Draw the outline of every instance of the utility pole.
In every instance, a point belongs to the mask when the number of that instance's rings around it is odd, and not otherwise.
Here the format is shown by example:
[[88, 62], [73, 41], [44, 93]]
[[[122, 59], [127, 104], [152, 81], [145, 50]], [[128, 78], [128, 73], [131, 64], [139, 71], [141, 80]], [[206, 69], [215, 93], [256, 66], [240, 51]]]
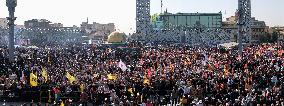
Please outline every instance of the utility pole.
[[14, 61], [14, 53], [15, 49], [14, 44], [14, 26], [15, 26], [14, 22], [16, 19], [16, 17], [14, 17], [15, 8], [17, 5], [17, 0], [6, 0], [6, 5], [8, 8], [9, 13], [9, 17], [7, 17], [7, 20], [9, 20], [8, 24], [9, 28], [9, 46], [8, 44], [9, 52], [9, 61], [12, 62]]

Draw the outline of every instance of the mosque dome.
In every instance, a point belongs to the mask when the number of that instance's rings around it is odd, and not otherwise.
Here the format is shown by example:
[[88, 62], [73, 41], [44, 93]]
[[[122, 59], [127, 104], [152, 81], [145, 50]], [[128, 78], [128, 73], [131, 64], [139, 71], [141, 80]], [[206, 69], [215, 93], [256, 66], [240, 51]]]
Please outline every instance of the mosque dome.
[[126, 34], [118, 32], [112, 32], [108, 37], [107, 42], [110, 43], [125, 43], [126, 41]]

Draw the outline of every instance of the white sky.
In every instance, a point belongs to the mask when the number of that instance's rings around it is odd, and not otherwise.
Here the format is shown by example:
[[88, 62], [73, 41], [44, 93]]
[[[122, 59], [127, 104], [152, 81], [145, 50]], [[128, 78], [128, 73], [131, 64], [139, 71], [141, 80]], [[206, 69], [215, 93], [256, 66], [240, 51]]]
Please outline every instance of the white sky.
[[[47, 19], [55, 23], [62, 23], [66, 26], [70, 26], [75, 25], [80, 26], [81, 22], [86, 21], [87, 17], [89, 17], [89, 22], [108, 23], [115, 23], [116, 28], [127, 33], [135, 31], [135, 17], [136, 13], [135, 10], [136, 0], [18, 0], [18, 5], [16, 8], [15, 16], [17, 17], [16, 24], [23, 25], [24, 21], [32, 19]], [[226, 17], [233, 15], [237, 7], [237, 0], [164, 0], [164, 11], [166, 7], [168, 11], [173, 13], [180, 12], [217, 12], [221, 11], [227, 14], [222, 14]], [[278, 25], [284, 25], [284, 15], [282, 11], [284, 10], [284, 0], [252, 0], [252, 16], [256, 17], [257, 19], [266, 21], [267, 24], [271, 26]], [[0, 0], [0, 17], [8, 17], [8, 10], [5, 3], [6, 0]], [[151, 0], [151, 14], [155, 13], [160, 12], [160, 0]]]

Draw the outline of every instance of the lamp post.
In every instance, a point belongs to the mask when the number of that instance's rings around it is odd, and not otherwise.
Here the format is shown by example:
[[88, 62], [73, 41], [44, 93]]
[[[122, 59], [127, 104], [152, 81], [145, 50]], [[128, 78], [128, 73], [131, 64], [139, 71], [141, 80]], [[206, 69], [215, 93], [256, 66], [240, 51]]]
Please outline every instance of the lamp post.
[[16, 19], [16, 17], [14, 17], [15, 8], [17, 5], [17, 0], [6, 0], [6, 5], [8, 8], [9, 13], [9, 17], [7, 17], [7, 20], [9, 20], [8, 24], [9, 28], [9, 46], [8, 44], [9, 52], [9, 60], [10, 62], [14, 61], [14, 50], [15, 52], [14, 43], [14, 26], [15, 26], [14, 22]]

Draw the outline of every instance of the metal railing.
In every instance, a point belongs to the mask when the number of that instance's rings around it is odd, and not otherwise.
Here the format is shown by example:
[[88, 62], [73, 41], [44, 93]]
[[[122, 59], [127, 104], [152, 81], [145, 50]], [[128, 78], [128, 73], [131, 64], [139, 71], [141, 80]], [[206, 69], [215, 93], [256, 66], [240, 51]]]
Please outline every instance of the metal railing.
[[[55, 94], [51, 91], [43, 90], [39, 90], [37, 91], [28, 89], [26, 90], [0, 90], [0, 102], [5, 102], [3, 101], [10, 102], [30, 102], [32, 101], [37, 102], [50, 103], [54, 101], [55, 99]], [[60, 99], [62, 100], [71, 99], [75, 102], [78, 102], [80, 99], [80, 92], [78, 91], [72, 91], [74, 92], [66, 93], [61, 93], [60, 95]]]

